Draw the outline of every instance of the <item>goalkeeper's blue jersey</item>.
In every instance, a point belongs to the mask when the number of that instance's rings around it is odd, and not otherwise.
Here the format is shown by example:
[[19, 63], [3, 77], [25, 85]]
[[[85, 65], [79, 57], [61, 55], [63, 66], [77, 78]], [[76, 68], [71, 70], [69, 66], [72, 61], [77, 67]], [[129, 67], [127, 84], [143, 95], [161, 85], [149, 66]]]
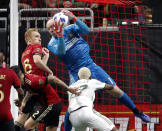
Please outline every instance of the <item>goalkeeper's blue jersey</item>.
[[78, 70], [82, 67], [90, 64], [94, 62], [93, 61], [90, 56], [89, 53], [90, 50], [89, 47], [88, 43], [80, 36], [80, 33], [84, 32], [84, 30], [81, 30], [76, 24], [72, 24], [64, 28], [63, 34], [64, 38], [65, 46], [65, 54], [61, 55], [59, 55], [58, 49], [59, 39], [61, 38], [57, 38], [53, 36], [48, 45], [48, 49], [51, 51], [61, 59], [67, 67], [70, 72], [74, 71], [78, 72]]
[[76, 24], [74, 24], [70, 25], [65, 28], [64, 27], [63, 35], [64, 37], [63, 38], [59, 38], [53, 37], [52, 38], [48, 44], [48, 49], [60, 58], [64, 63], [67, 67], [69, 72], [70, 80], [70, 85], [78, 80], [78, 76], [77, 74], [79, 69], [83, 67], [88, 67], [91, 71], [91, 77], [98, 80], [111, 84], [115, 86], [116, 84], [108, 74], [99, 66], [94, 63], [89, 54], [90, 49], [88, 43], [79, 35], [81, 34], [85, 34], [89, 33], [89, 29], [84, 23], [77, 19]]

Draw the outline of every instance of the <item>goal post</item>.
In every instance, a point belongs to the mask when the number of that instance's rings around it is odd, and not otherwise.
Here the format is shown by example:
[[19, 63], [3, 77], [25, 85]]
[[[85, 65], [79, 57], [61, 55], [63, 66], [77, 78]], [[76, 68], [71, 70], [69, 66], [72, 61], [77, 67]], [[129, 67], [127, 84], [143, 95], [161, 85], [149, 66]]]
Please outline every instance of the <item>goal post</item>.
[[[19, 52], [18, 45], [18, 19], [19, 21], [18, 14], [18, 0], [10, 0], [10, 66], [17, 65], [18, 65], [18, 57], [19, 53], [17, 52]], [[16, 117], [17, 119], [18, 113], [18, 109], [14, 104], [14, 98], [15, 100], [18, 96], [16, 91], [12, 86], [11, 91], [10, 101], [11, 103], [11, 112], [15, 121]]]

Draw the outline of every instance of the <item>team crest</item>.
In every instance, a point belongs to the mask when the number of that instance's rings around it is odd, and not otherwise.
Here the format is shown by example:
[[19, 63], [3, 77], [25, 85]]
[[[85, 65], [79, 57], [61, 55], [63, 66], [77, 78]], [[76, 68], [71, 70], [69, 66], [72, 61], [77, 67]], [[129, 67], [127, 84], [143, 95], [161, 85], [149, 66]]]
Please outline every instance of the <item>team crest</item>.
[[74, 34], [70, 33], [68, 35], [70, 38], [74, 36], [72, 35]]
[[40, 50], [40, 48], [35, 49], [37, 50], [38, 53]]

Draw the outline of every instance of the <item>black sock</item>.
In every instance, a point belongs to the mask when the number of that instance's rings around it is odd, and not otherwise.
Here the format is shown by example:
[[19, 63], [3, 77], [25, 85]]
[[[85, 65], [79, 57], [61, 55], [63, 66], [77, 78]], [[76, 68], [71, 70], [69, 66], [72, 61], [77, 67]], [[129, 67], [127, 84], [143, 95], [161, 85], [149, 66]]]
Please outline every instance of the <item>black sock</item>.
[[17, 125], [14, 125], [15, 131], [21, 131], [21, 127]]
[[135, 108], [131, 111], [133, 111], [133, 113], [139, 114], [141, 112], [136, 108]]

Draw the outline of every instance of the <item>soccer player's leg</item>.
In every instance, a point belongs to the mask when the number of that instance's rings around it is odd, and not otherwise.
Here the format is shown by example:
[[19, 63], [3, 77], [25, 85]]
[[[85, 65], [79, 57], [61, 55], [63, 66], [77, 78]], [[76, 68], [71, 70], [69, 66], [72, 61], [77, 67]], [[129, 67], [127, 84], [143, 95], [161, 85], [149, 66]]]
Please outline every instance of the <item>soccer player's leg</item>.
[[[125, 105], [131, 110], [133, 111], [134, 115], [140, 118], [145, 122], [150, 122], [150, 117], [145, 114], [137, 109], [136, 106], [129, 96], [118, 87], [113, 79], [99, 66], [95, 65], [94, 64], [91, 68], [90, 66], [90, 69], [92, 73], [92, 75], [94, 74], [94, 76], [91, 77], [94, 78], [95, 78], [103, 82], [105, 82], [109, 84], [113, 85], [114, 88], [111, 90], [105, 90], [111, 95], [117, 97], [120, 102]], [[94, 71], [95, 73], [93, 73]]]
[[[103, 127], [104, 125], [105, 123], [105, 128], [107, 125], [107, 130], [110, 129], [108, 130], [114, 131], [118, 131], [114, 124], [112, 122], [109, 118], [101, 114], [94, 109], [93, 108], [93, 113], [95, 113], [91, 116], [95, 118], [94, 120], [97, 122], [98, 121], [99, 122], [100, 120], [99, 126], [98, 124], [96, 125], [95, 123], [96, 128], [95, 129], [100, 127], [100, 128], [103, 128], [101, 127], [100, 126], [100, 123]], [[91, 125], [92, 127], [95, 125]], [[92, 123], [94, 122], [91, 123], [93, 124], [96, 122]], [[100, 129], [103, 130], [104, 130], [104, 129]]]
[[[64, 130], [67, 131], [71, 131], [72, 127], [72, 125], [69, 119], [69, 114], [68, 109], [65, 114], [64, 123]], [[70, 80], [70, 85], [76, 81], [78, 80], [78, 74], [77, 73], [79, 72], [74, 73], [76, 74], [70, 74], [69, 72]]]
[[58, 126], [60, 113], [62, 108], [62, 104], [60, 103], [56, 103], [58, 104], [52, 104], [46, 107], [43, 107], [32, 114], [32, 116], [25, 122], [24, 126], [26, 130], [34, 129], [39, 123], [45, 123], [46, 129], [46, 131], [56, 131], [56, 130]]
[[11, 121], [4, 122], [0, 122], [0, 131], [14, 131], [14, 124], [13, 120], [9, 120]]
[[36, 96], [32, 96], [31, 99], [30, 97], [28, 101], [27, 101], [25, 106], [24, 109], [23, 109], [21, 114], [19, 114], [19, 115], [14, 124], [15, 124], [15, 131], [21, 131], [21, 130], [23, 127], [25, 123], [25, 122], [28, 118], [30, 114], [30, 113], [34, 111], [34, 107], [37, 106], [38, 102], [38, 99], [40, 99]]
[[67, 131], [71, 131], [72, 127], [72, 125], [69, 119], [69, 114], [68, 109], [65, 114], [64, 123], [64, 130]]
[[16, 131], [21, 131], [21, 129], [24, 125], [25, 121], [28, 119], [29, 113], [26, 114], [22, 113], [20, 114], [19, 115], [17, 119], [14, 124], [15, 130]]
[[59, 124], [59, 118], [62, 108], [62, 103], [58, 103], [58, 104], [53, 105], [52, 110], [49, 112], [52, 112], [47, 114], [45, 119], [44, 120], [46, 128], [46, 131], [56, 131]]

